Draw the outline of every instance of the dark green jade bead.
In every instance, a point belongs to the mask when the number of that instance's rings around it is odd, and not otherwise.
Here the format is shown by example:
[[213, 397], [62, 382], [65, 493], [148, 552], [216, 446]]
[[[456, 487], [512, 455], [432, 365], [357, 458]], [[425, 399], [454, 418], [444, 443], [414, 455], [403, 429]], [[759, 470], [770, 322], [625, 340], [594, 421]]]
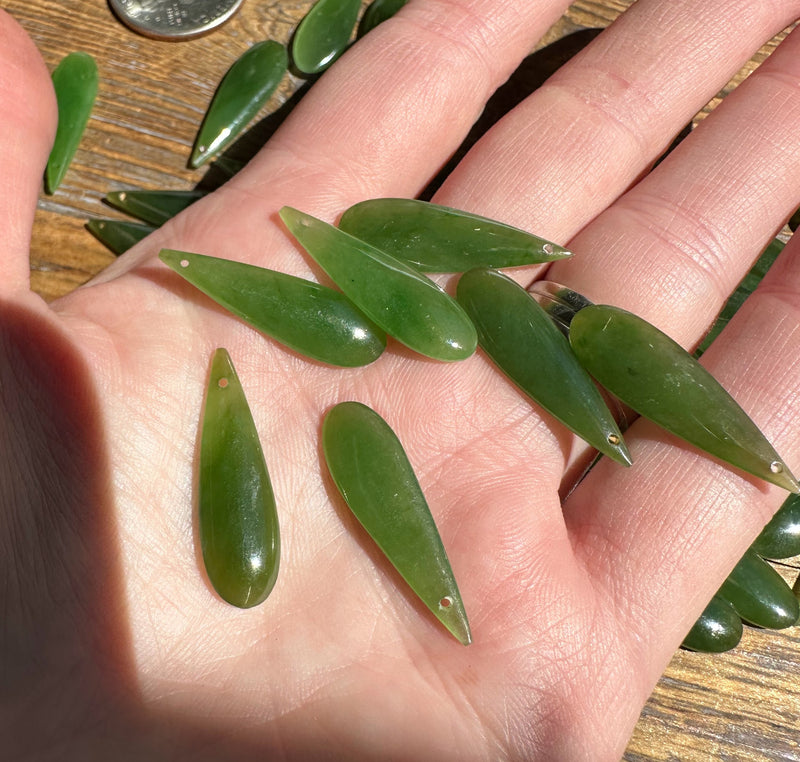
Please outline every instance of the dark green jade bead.
[[793, 492], [800, 490], [797, 482], [767, 439], [744, 411], [712, 375], [679, 345], [648, 322], [622, 309], [604, 305], [592, 305], [579, 310], [571, 320], [569, 331], [570, 342], [580, 362], [601, 385], [641, 415], [702, 450], [753, 475]]
[[740, 642], [743, 632], [743, 624], [740, 616], [729, 602], [718, 596], [714, 596], [693, 626], [682, 643], [682, 648], [705, 653], [720, 653], [731, 650]]
[[474, 325], [459, 304], [422, 273], [378, 249], [320, 220], [289, 207], [284, 207], [279, 214], [289, 230], [312, 257], [352, 302], [387, 333], [416, 352], [431, 358], [444, 361], [462, 360], [473, 354], [477, 345], [477, 335]]
[[361, 7], [361, 0], [318, 0], [301, 21], [294, 33], [291, 46], [291, 55], [295, 68], [304, 74], [315, 74], [321, 72], [332, 64], [347, 47], [356, 24]]
[[764, 528], [750, 548], [764, 558], [775, 559], [783, 559], [792, 557], [800, 554], [800, 495], [791, 494], [784, 502]]
[[792, 590], [777, 571], [752, 550], [748, 550], [722, 585], [717, 595], [730, 603], [742, 619], [751, 624], [770, 629], [782, 629], [795, 625], [800, 615], [800, 606]]
[[414, 592], [456, 639], [466, 646], [471, 642], [471, 634], [463, 602], [439, 533], [412, 467], [400, 442], [390, 427], [376, 412], [359, 402], [344, 402], [331, 409], [324, 419], [322, 431], [323, 452], [332, 478], [353, 514]]
[[387, 20], [406, 4], [407, 0], [373, 0], [365, 11], [358, 28], [358, 38], [362, 37], [377, 26]]
[[155, 230], [153, 226], [142, 223], [111, 219], [94, 219], [87, 222], [86, 228], [115, 254], [120, 255]]
[[369, 364], [378, 358], [386, 346], [386, 337], [382, 330], [366, 317], [341, 293], [316, 283], [286, 274], [238, 262], [173, 250], [161, 250], [159, 258], [177, 273], [216, 302], [261, 332], [305, 356], [334, 366], [355, 367]]
[[277, 579], [280, 559], [279, 527], [273, 490], [256, 428], [240, 382], [226, 350], [218, 349], [213, 356], [201, 428], [198, 499], [199, 533], [203, 559], [209, 581], [222, 599], [237, 607], [248, 608], [261, 603], [271, 592]]
[[382, 198], [361, 202], [346, 210], [339, 223], [339, 228], [383, 251], [424, 271], [433, 272], [462, 272], [477, 267], [506, 268], [552, 261], [570, 256], [570, 252], [558, 245], [508, 225], [480, 216], [419, 200], [395, 198]]
[[52, 79], [57, 102], [58, 122], [53, 146], [45, 169], [45, 190], [50, 194], [54, 193], [62, 181], [77, 150], [89, 119], [98, 92], [99, 76], [97, 66], [92, 56], [82, 52], [75, 52], [67, 55], [59, 64], [52, 74]]
[[221, 81], [209, 106], [195, 141], [190, 160], [190, 167], [197, 168], [221, 152], [233, 142], [267, 102], [277, 88], [288, 68], [288, 56], [285, 46], [273, 40], [266, 40], [253, 45], [231, 66]]
[[109, 205], [134, 217], [147, 224], [158, 227], [188, 207], [207, 194], [204, 190], [174, 190], [170, 191], [154, 190], [124, 190], [108, 193], [104, 199]]
[[617, 424], [592, 379], [580, 364], [571, 349], [567, 339], [539, 304], [517, 283], [503, 274], [491, 269], [475, 269], [464, 274], [458, 283], [457, 298], [476, 326], [480, 346], [496, 364], [519, 388], [571, 430], [594, 447], [623, 465], [631, 465], [631, 459]]

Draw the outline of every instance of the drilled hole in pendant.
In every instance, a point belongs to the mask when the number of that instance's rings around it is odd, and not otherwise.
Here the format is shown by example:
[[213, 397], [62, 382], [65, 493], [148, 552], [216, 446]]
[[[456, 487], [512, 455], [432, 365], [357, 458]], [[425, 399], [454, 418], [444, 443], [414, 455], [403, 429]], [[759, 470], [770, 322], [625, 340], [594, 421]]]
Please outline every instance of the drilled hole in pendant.
[[607, 436], [607, 442], [611, 445], [615, 446], [620, 444], [621, 438], [616, 434], [612, 433]]
[[552, 255], [554, 250], [553, 247], [550, 243], [547, 243], [543, 245], [542, 249], [544, 254], [549, 255], [547, 256]]
[[224, 389], [228, 386], [229, 382], [227, 378], [223, 377], [218, 380], [218, 386], [220, 389]]
[[444, 597], [440, 599], [439, 604], [440, 609], [449, 609], [453, 605], [453, 601], [452, 597], [448, 596], [444, 596]]
[[186, 259], [182, 259], [179, 264], [183, 268], [187, 268], [189, 265], [189, 261]]
[[778, 461], [773, 461], [770, 465], [770, 471], [774, 474], [778, 474], [782, 473], [784, 469], [783, 464]]
[[122, 192], [118, 194], [118, 199], [121, 201], [125, 201], [125, 200], [127, 196], [125, 192]]

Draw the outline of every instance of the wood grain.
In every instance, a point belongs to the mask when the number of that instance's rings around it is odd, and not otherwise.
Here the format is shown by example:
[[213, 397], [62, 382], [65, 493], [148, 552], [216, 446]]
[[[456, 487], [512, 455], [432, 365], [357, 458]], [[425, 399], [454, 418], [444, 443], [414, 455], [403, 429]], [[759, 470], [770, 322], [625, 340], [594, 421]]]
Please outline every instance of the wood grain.
[[[83, 227], [91, 217], [122, 217], [101, 202], [107, 192], [129, 188], [188, 189], [203, 181], [205, 170], [191, 171], [186, 164], [199, 123], [216, 86], [228, 67], [251, 43], [267, 37], [285, 42], [311, 2], [267, 0], [245, 2], [240, 12], [223, 29], [208, 36], [179, 43], [160, 42], [137, 36], [118, 22], [105, 4], [92, 0], [9, 0], [3, 5], [32, 35], [51, 70], [67, 52], [83, 48], [97, 58], [101, 74], [100, 96], [82, 144], [61, 188], [52, 196], [42, 196], [37, 211], [31, 254], [32, 287], [49, 301], [84, 283], [114, 259]], [[728, 655], [707, 656], [678, 651], [647, 703], [624, 758], [629, 762], [734, 760], [748, 762], [759, 760], [800, 761], [800, 635], [797, 628], [778, 633], [747, 629], [741, 646]], [[630, 4], [629, 0], [581, 1], [574, 3], [543, 40], [540, 47], [580, 28], [606, 26]], [[709, 110], [765, 57], [775, 41], [761, 51], [709, 106]], [[286, 101], [299, 81], [289, 76], [266, 109], [274, 109]], [[778, 566], [792, 583], [799, 573], [797, 560]]]

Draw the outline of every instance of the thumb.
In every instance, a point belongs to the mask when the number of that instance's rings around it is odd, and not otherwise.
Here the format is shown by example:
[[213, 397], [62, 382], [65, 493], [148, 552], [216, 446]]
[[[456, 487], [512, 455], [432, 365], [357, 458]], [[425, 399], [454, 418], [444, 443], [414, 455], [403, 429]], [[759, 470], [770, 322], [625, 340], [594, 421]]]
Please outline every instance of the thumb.
[[28, 291], [29, 285], [29, 247], [34, 215], [43, 172], [53, 140], [57, 118], [57, 112], [51, 77], [34, 43], [19, 25], [4, 11], [0, 10], [0, 71], [4, 72], [0, 80], [0, 162], [3, 168], [3, 182], [0, 186], [0, 218], [4, 226], [3, 238], [0, 242], [0, 298], [12, 297]]

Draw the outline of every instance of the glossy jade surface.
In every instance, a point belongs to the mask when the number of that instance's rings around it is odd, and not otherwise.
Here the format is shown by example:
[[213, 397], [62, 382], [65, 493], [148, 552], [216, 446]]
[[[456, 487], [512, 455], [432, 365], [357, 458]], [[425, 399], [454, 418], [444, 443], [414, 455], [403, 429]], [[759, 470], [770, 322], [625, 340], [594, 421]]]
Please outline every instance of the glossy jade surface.
[[318, 0], [301, 21], [294, 33], [291, 46], [292, 63], [299, 72], [307, 74], [317, 74], [329, 67], [346, 49], [356, 25], [361, 7], [361, 0]]
[[743, 632], [743, 624], [741, 618], [729, 602], [718, 596], [714, 596], [687, 635], [682, 644], [684, 648], [695, 651], [707, 653], [721, 653], [732, 649], [740, 642]]
[[273, 40], [266, 40], [255, 44], [236, 60], [222, 79], [209, 106], [195, 141], [190, 160], [190, 167], [197, 168], [221, 152], [233, 142], [267, 102], [279, 85], [288, 68], [288, 56], [285, 46]]
[[122, 190], [108, 193], [104, 199], [109, 205], [126, 213], [138, 219], [147, 224], [157, 227], [161, 225], [207, 194], [203, 191], [195, 190]]
[[277, 580], [280, 558], [280, 537], [275, 501], [267, 468], [256, 428], [238, 377], [226, 349], [218, 349], [213, 356], [202, 422], [199, 468], [198, 504], [199, 532], [203, 558], [209, 581], [222, 599], [237, 607], [248, 608], [259, 604], [270, 594]]
[[750, 548], [763, 557], [775, 560], [789, 558], [800, 554], [800, 495], [792, 494], [784, 502], [764, 528]]
[[103, 243], [115, 254], [120, 255], [156, 229], [152, 226], [147, 224], [113, 219], [92, 219], [86, 223], [87, 229], [99, 240]]
[[782, 629], [795, 625], [800, 615], [800, 606], [792, 590], [774, 568], [755, 553], [752, 549], [748, 550], [720, 588], [717, 595], [731, 603], [742, 619], [751, 624], [770, 629]]
[[365, 365], [374, 361], [386, 346], [386, 335], [339, 292], [316, 283], [282, 273], [238, 262], [173, 250], [162, 250], [158, 256], [164, 263], [215, 301], [260, 331], [304, 356], [332, 365], [350, 367]]
[[720, 459], [758, 477], [791, 491], [798, 492], [798, 484], [783, 461], [762, 433], [738, 404], [707, 370], [673, 340], [644, 320], [619, 308], [602, 305], [591, 305], [577, 312], [570, 323], [570, 342], [581, 363], [598, 382], [627, 405], [672, 433]]
[[54, 193], [63, 179], [76, 152], [89, 119], [97, 95], [99, 78], [96, 62], [91, 55], [81, 52], [74, 52], [64, 57], [52, 74], [52, 78], [57, 101], [58, 117], [58, 124], [53, 146], [45, 170], [45, 191], [50, 194]]
[[407, 0], [373, 0], [366, 9], [359, 24], [358, 36], [361, 37], [392, 16], [402, 7], [406, 4]]
[[492, 269], [475, 269], [463, 274], [458, 284], [457, 297], [477, 328], [480, 346], [496, 364], [519, 388], [571, 430], [601, 452], [624, 465], [631, 465], [631, 459], [617, 424], [592, 379], [576, 359], [567, 339], [539, 304], [517, 282]]
[[462, 272], [475, 267], [505, 268], [551, 261], [571, 256], [565, 248], [516, 228], [496, 221], [447, 207], [413, 199], [381, 198], [358, 203], [346, 211], [340, 220], [339, 228], [383, 251], [424, 271], [433, 272]]
[[322, 434], [324, 455], [332, 477], [350, 509], [388, 559], [417, 595], [450, 632], [464, 645], [471, 643], [471, 635], [463, 603], [446, 553], [426, 500], [402, 446], [392, 429], [376, 412], [359, 402], [344, 402], [331, 409], [324, 420]]
[[474, 353], [477, 345], [477, 334], [471, 321], [459, 304], [422, 273], [377, 249], [320, 220], [285, 206], [279, 213], [290, 231], [311, 256], [352, 301], [371, 319], [390, 335], [416, 352], [437, 360], [450, 361], [465, 359]]

